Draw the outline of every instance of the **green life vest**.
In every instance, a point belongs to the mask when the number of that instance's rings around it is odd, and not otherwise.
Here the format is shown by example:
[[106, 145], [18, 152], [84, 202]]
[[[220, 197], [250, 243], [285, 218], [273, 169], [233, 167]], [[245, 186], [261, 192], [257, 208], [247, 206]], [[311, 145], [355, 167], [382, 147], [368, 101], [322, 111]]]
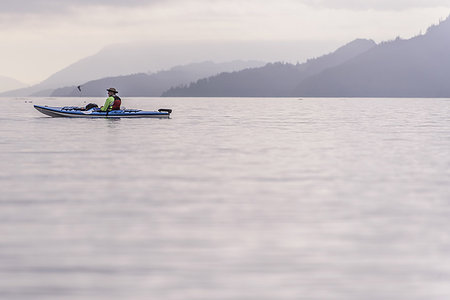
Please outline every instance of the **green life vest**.
[[111, 110], [113, 104], [115, 99], [111, 96], [112, 97], [108, 97], [105, 101], [105, 103], [101, 109], [101, 111], [107, 111]]

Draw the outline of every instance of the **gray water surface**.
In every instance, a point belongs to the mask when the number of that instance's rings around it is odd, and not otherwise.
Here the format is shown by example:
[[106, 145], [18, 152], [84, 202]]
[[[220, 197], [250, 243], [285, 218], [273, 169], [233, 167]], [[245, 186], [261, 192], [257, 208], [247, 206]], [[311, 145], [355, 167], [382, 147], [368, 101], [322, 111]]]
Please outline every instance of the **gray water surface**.
[[450, 99], [204, 99], [186, 98], [123, 99], [125, 107], [149, 110], [173, 108], [172, 119], [81, 119], [49, 118], [34, 110], [32, 105], [85, 105], [84, 101], [101, 103], [105, 99], [27, 98], [14, 99], [2, 98], [0, 104], [0, 299], [126, 300], [269, 300], [450, 299]]

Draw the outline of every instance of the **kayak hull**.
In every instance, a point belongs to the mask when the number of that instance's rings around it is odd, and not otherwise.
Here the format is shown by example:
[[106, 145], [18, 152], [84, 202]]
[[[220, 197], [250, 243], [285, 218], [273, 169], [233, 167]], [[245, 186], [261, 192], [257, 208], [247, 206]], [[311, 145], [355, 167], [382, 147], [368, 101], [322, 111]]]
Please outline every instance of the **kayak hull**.
[[159, 111], [145, 111], [132, 109], [128, 110], [121, 110], [105, 112], [90, 110], [81, 110], [75, 107], [51, 107], [38, 105], [34, 105], [35, 109], [44, 114], [51, 117], [57, 117], [80, 118], [170, 118], [171, 110], [166, 110], [162, 109]]

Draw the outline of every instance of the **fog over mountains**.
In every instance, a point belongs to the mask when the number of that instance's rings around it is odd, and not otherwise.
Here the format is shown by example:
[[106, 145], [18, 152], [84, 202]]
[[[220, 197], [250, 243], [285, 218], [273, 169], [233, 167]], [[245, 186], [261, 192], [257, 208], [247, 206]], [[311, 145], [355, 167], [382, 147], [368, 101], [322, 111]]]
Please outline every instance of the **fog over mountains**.
[[10, 90], [22, 88], [26, 86], [27, 85], [15, 79], [8, 77], [4, 76], [0, 76], [0, 92], [2, 92]]
[[[96, 54], [80, 60], [57, 72], [38, 84], [25, 89], [13, 90], [0, 94], [0, 96], [50, 96], [55, 89], [66, 87], [82, 85], [90, 81], [110, 77], [114, 77], [140, 73], [156, 73], [162, 70], [168, 70], [176, 66], [181, 66], [193, 63], [211, 61], [218, 63], [237, 61], [269, 61], [284, 60], [294, 61], [307, 59], [316, 53], [320, 53], [332, 49], [335, 42], [319, 41], [282, 41], [278, 42], [264, 41], [210, 41], [206, 42], [192, 41], [169, 42], [161, 41], [151, 43], [143, 41], [142, 43], [134, 43], [110, 45]], [[231, 71], [236, 69], [226, 69], [218, 72]], [[214, 75], [214, 73], [205, 73], [204, 76]], [[191, 80], [198, 80], [197, 76]]]
[[450, 17], [436, 26], [430, 27], [425, 34], [408, 40], [398, 39], [394, 41], [383, 43], [341, 65], [326, 70], [299, 83], [291, 95], [298, 96], [329, 97], [340, 97], [344, 96], [353, 97], [450, 97]]
[[424, 35], [420, 35], [408, 40], [398, 39], [376, 45], [372, 41], [364, 40], [357, 40], [339, 49], [335, 52], [300, 65], [284, 64], [270, 64], [261, 68], [217, 75], [213, 77], [202, 79], [189, 85], [170, 89], [163, 96], [191, 97], [222, 96], [283, 97], [287, 96], [310, 97], [450, 97], [450, 17], [437, 25], [431, 26]]
[[121, 76], [111, 77], [90, 81], [80, 86], [80, 90], [75, 86], [68, 87], [57, 89], [52, 92], [51, 96], [56, 97], [70, 97], [83, 95], [84, 96], [98, 97], [104, 96], [106, 87], [114, 87], [118, 89], [121, 96], [136, 97], [142, 96], [155, 97], [159, 97], [165, 91], [174, 86], [186, 84], [204, 77], [211, 76], [223, 72], [230, 72], [250, 68], [255, 68], [263, 65], [266, 63], [255, 61], [232, 61], [234, 62], [223, 63], [203, 62], [174, 67], [168, 70], [150, 74], [143, 73]]
[[294, 88], [304, 79], [319, 73], [328, 68], [336, 66], [370, 49], [376, 45], [374, 41], [368, 40], [358, 39], [340, 48], [334, 52], [315, 59], [310, 59], [305, 63], [296, 65], [285, 63], [271, 63], [259, 68], [248, 69], [231, 73], [224, 73], [208, 78], [199, 80], [189, 85], [171, 89], [164, 93], [163, 96], [180, 97], [205, 97], [209, 96], [230, 97], [283, 97], [290, 96]]
[[[81, 95], [76, 86], [81, 85], [83, 96], [103, 96], [107, 87], [116, 87], [122, 96], [211, 97], [450, 97], [450, 17], [436, 25], [431, 26], [425, 33], [407, 40], [397, 39], [379, 44], [367, 39], [357, 39], [326, 55], [308, 60], [301, 64], [279, 62], [266, 64], [261, 62], [262, 53], [274, 51], [281, 55], [280, 48], [290, 53], [289, 43], [277, 45], [261, 43], [261, 53], [250, 47], [245, 56], [243, 51], [249, 44], [244, 43], [233, 46], [229, 43], [216, 43], [182, 47], [178, 44], [163, 44], [151, 47], [142, 45], [113, 45], [95, 55], [81, 60], [56, 73], [37, 85], [30, 87], [0, 93], [0, 96], [76, 96]], [[209, 56], [220, 60], [244, 55], [247, 60], [236, 60], [225, 63], [214, 63], [213, 59], [204, 62]], [[201, 63], [182, 63], [186, 61], [204, 61]], [[2, 82], [6, 80], [0, 77], [0, 92]], [[248, 60], [249, 56], [257, 60]]]

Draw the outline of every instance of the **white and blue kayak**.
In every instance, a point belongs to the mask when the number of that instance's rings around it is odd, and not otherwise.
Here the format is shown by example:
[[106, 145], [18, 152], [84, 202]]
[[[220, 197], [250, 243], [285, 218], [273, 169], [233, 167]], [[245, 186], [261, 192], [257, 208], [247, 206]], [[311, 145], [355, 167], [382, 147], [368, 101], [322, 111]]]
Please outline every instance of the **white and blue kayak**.
[[52, 107], [46, 106], [34, 105], [34, 108], [40, 112], [51, 117], [59, 117], [82, 118], [169, 118], [172, 111], [171, 109], [160, 109], [157, 111], [146, 111], [135, 109], [131, 109], [115, 110], [107, 112], [103, 112], [97, 109], [92, 109], [86, 110], [83, 108], [71, 106], [61, 107]]

